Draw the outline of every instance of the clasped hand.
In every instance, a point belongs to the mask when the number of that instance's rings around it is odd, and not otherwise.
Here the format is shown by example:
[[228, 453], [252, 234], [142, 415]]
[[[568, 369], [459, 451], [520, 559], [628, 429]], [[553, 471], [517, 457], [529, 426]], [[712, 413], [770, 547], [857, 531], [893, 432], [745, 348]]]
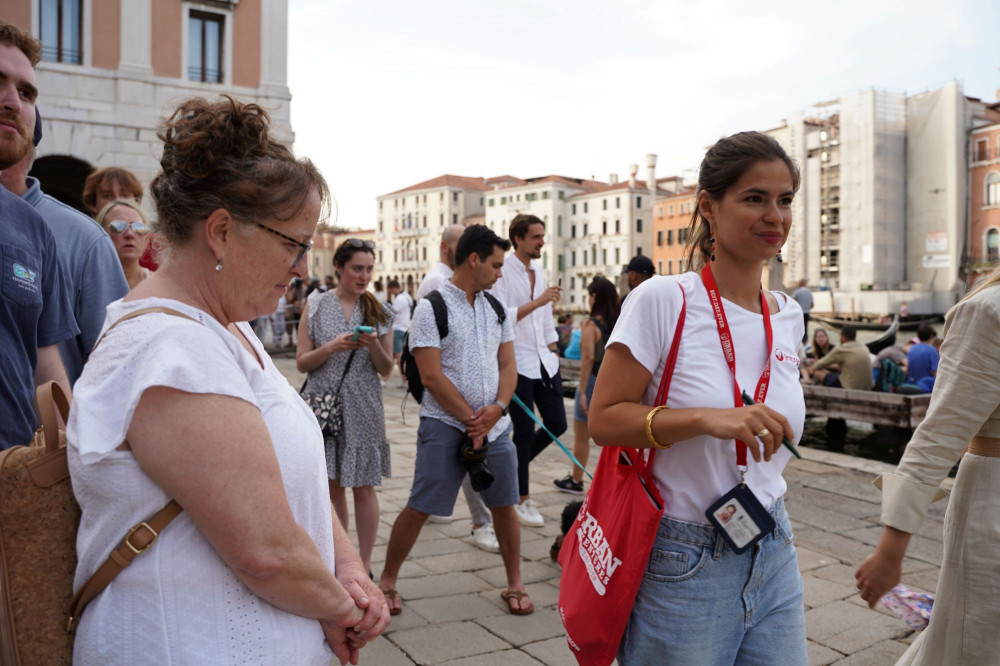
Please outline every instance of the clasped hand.
[[483, 407], [478, 410], [465, 421], [467, 434], [473, 441], [475, 449], [480, 449], [486, 436], [499, 420], [502, 415], [502, 411], [499, 405], [492, 404]]
[[328, 643], [342, 665], [349, 663], [357, 665], [359, 650], [369, 642], [384, 632], [390, 622], [390, 613], [382, 592], [363, 570], [360, 566], [347, 566], [338, 572], [338, 579], [350, 596], [355, 606], [335, 621], [325, 621], [321, 622]]

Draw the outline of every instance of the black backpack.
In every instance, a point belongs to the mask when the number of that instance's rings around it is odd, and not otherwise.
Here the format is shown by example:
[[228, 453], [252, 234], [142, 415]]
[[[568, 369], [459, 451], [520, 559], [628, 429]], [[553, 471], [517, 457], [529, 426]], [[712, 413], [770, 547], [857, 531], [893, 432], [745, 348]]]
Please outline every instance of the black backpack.
[[[424, 391], [418, 368], [409, 346], [409, 331], [404, 338], [403, 349], [400, 360], [400, 368], [407, 381], [407, 392], [414, 397], [418, 404], [422, 402]], [[441, 293], [436, 290], [428, 293], [425, 297], [431, 304], [439, 335], [442, 340], [449, 334], [447, 308]], [[499, 326], [504, 324], [507, 315], [505, 308], [493, 295], [484, 291], [483, 293], [489, 303], [497, 314]]]

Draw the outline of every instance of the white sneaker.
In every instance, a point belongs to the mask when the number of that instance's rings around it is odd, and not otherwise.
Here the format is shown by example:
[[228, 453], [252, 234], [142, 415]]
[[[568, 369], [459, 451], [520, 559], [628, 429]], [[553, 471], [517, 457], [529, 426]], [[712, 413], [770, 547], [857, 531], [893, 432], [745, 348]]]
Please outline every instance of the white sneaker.
[[544, 520], [532, 498], [527, 498], [521, 503], [515, 506], [515, 509], [519, 522], [523, 525], [531, 527], [542, 527], [544, 524]]
[[442, 516], [431, 514], [428, 518], [428, 522], [435, 523], [446, 524], [452, 522], [454, 519], [452, 515], [446, 516]]
[[498, 553], [500, 549], [492, 524], [485, 524], [478, 528], [473, 527], [472, 534], [473, 543], [476, 547], [489, 552]]

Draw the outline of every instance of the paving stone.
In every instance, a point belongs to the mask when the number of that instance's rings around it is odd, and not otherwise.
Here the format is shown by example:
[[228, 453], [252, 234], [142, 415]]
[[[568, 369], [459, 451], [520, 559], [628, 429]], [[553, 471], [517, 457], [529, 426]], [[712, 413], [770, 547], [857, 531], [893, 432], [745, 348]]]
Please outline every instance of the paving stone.
[[843, 633], [855, 627], [871, 622], [879, 622], [883, 618], [878, 613], [845, 601], [836, 601], [817, 608], [813, 608], [805, 613], [807, 637], [811, 640], [826, 644], [826, 638]]
[[860, 519], [864, 519], [880, 515], [881, 509], [880, 503], [853, 499], [828, 492], [803, 486], [796, 489], [793, 496], [788, 500], [788, 504], [807, 502], [819, 506], [827, 506], [834, 509], [839, 513]]
[[931, 593], [935, 593], [939, 577], [939, 572], [936, 568], [925, 571], [907, 574], [902, 577], [902, 582], [907, 585], [920, 591]]
[[810, 570], [810, 574], [817, 577], [847, 586], [856, 587], [856, 580], [854, 574], [858, 566], [852, 566], [839, 563], [834, 564]]
[[[543, 562], [527, 562], [521, 561], [520, 566], [521, 578], [525, 584], [530, 583], [547, 581], [555, 579], [557, 581], [561, 574], [561, 570], [558, 566]], [[506, 586], [507, 582], [506, 570], [503, 566], [499, 566], [477, 571], [476, 575], [497, 588], [502, 588]]]
[[518, 616], [507, 614], [479, 619], [478, 623], [509, 643], [517, 647], [543, 640], [557, 637], [564, 641], [565, 633], [557, 611], [553, 609], [540, 609], [536, 607], [535, 612], [528, 616]]
[[837, 662], [837, 666], [885, 666], [889, 664], [894, 664], [905, 651], [907, 646], [897, 641], [884, 641]]
[[[924, 561], [933, 564], [939, 564], [943, 558], [943, 545], [940, 540], [936, 541], [917, 535], [913, 535], [906, 550], [907, 557]], [[845, 535], [872, 546], [877, 546], [883, 530], [882, 526], [874, 526], [844, 533]]]
[[845, 532], [861, 530], [872, 527], [871, 523], [840, 513], [838, 508], [825, 508], [809, 502], [789, 501], [786, 505], [789, 516], [796, 521], [831, 532]]
[[479, 655], [446, 662], [444, 666], [538, 666], [542, 663], [534, 659], [524, 652], [512, 649], [503, 651]]
[[443, 624], [399, 631], [391, 635], [391, 640], [418, 664], [437, 664], [464, 657], [501, 651], [510, 648], [508, 644], [472, 622], [460, 622]]
[[432, 556], [419, 559], [418, 563], [430, 573], [443, 573], [457, 571], [466, 571], [490, 568], [502, 563], [502, 559], [499, 554], [490, 553], [477, 549], [462, 552]]
[[497, 614], [499, 612], [496, 606], [474, 594], [460, 594], [448, 596], [432, 597], [408, 601], [407, 605], [414, 611], [422, 616], [432, 623], [440, 623], [473, 620]]
[[489, 585], [480, 578], [469, 572], [453, 572], [455, 573], [442, 574], [413, 578], [400, 578], [397, 582], [396, 586], [399, 593], [405, 600], [427, 598], [460, 594], [476, 594], [481, 591], [489, 589]]
[[843, 658], [844, 655], [830, 648], [810, 641], [808, 644], [808, 652], [809, 666], [827, 666]]
[[391, 617], [389, 626], [385, 633], [391, 636], [393, 633], [418, 627], [427, 626], [429, 623], [427, 619], [408, 608], [406, 600], [404, 597], [402, 612], [398, 615]]
[[826, 532], [819, 528], [812, 527], [802, 530], [795, 534], [797, 543], [816, 552], [833, 557], [842, 562], [861, 563], [874, 549], [869, 545], [842, 535]]
[[[367, 664], [378, 664], [382, 666], [411, 666], [415, 663], [407, 656], [385, 636], [380, 636], [363, 648], [359, 654], [359, 662]], [[338, 663], [335, 658], [330, 664]]]
[[804, 588], [804, 602], [807, 607], [812, 608], [824, 605], [833, 601], [838, 601], [857, 594], [857, 588], [847, 586], [807, 574], [803, 576]]
[[550, 558], [550, 550], [552, 546], [553, 539], [543, 538], [522, 543], [520, 549], [521, 557], [527, 560], [536, 561], [542, 561], [554, 564]]
[[874, 475], [867, 474], [845, 470], [842, 474], [822, 475], [803, 481], [803, 486], [829, 492], [851, 498], [878, 504], [881, 500], [881, 493], [872, 483]]
[[838, 563], [838, 560], [828, 555], [822, 554], [801, 546], [797, 546], [796, 551], [798, 564], [800, 572], [804, 572], [828, 566], [829, 565]]
[[421, 558], [430, 556], [447, 554], [459, 552], [470, 552], [478, 549], [470, 543], [456, 539], [436, 539], [432, 540], [421, 540], [417, 542], [411, 550], [409, 556], [412, 558]]
[[577, 662], [566, 642], [565, 638], [559, 637], [533, 643], [524, 646], [522, 650], [543, 663], [549, 666], [577, 666]]
[[[901, 622], [882, 602], [875, 604], [874, 608], [870, 609], [882, 615], [892, 618], [898, 622]], [[864, 608], [868, 608], [868, 603], [861, 598], [859, 593], [844, 600], [853, 604]]]
[[876, 620], [869, 620], [838, 634], [822, 639], [822, 643], [840, 652], [847, 654], [854, 654], [883, 641], [899, 638], [909, 634], [911, 630], [898, 618], [882, 616]]

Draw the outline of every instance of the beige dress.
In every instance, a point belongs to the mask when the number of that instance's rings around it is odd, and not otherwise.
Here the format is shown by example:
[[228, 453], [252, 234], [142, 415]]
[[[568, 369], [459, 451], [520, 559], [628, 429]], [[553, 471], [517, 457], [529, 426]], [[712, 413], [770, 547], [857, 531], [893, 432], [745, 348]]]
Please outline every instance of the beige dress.
[[[917, 532], [929, 505], [941, 494], [937, 488], [974, 437], [1000, 438], [1000, 284], [987, 288], [954, 308], [947, 320], [935, 387], [926, 418], [915, 432], [895, 472], [881, 476], [883, 492], [882, 523], [909, 533]], [[1000, 458], [966, 454], [962, 460], [945, 516], [943, 561], [930, 623], [896, 665], [1000, 664], [1000, 512]]]

